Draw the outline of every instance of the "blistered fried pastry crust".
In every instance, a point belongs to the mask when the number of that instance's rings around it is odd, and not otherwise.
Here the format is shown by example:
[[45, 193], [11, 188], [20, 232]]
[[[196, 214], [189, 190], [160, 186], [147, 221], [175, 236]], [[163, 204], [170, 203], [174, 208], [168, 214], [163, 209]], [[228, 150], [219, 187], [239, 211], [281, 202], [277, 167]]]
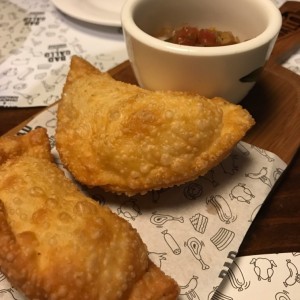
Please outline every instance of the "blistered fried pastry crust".
[[[30, 299], [63, 299], [114, 300], [119, 299], [138, 300], [142, 299], [165, 300], [176, 299], [179, 289], [174, 280], [167, 276], [148, 259], [146, 247], [136, 230], [125, 220], [81, 193], [56, 165], [50, 161], [49, 145], [44, 149], [38, 145], [45, 144], [47, 137], [45, 131], [39, 130], [19, 138], [0, 138], [0, 151], [7, 154], [0, 165], [0, 268], [14, 286], [20, 290]], [[13, 150], [14, 154], [9, 153], [9, 147]]]
[[23, 155], [37, 156], [38, 157], [47, 159], [52, 161], [52, 157], [50, 151], [50, 146], [48, 136], [45, 128], [39, 128], [25, 135], [17, 136], [4, 136], [0, 138], [0, 165], [4, 163], [6, 160]]
[[102, 73], [87, 62], [76, 56], [72, 59], [69, 73], [63, 91], [58, 110], [58, 122], [56, 134], [57, 148], [61, 157], [62, 161], [78, 181], [89, 186], [100, 186], [109, 191], [131, 195], [138, 193], [144, 193], [150, 190], [174, 186], [194, 179], [204, 174], [225, 158], [236, 144], [254, 123], [249, 113], [240, 106], [228, 102], [220, 98], [208, 99], [199, 95], [180, 92], [149, 91], [136, 86], [114, 80], [108, 73]]

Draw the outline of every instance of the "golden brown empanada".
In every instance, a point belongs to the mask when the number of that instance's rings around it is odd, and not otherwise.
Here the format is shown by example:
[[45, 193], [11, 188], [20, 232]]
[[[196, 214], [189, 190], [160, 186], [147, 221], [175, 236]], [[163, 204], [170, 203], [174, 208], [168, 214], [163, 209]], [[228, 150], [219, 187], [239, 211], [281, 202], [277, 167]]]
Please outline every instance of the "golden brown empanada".
[[[50, 161], [49, 147], [45, 130], [39, 128], [26, 136], [10, 138], [0, 138], [0, 152], [2, 156], [0, 168], [0, 268], [14, 286], [21, 290], [29, 299], [50, 300], [63, 299], [114, 300], [118, 299], [139, 300], [143, 299], [164, 300], [176, 299], [179, 292], [178, 286], [173, 279], [167, 276], [149, 260], [146, 247], [135, 229], [125, 220], [81, 193], [56, 165]], [[45, 149], [40, 145], [46, 145]]]
[[131, 195], [180, 184], [192, 180], [205, 173], [216, 165], [227, 156], [232, 149], [254, 123], [249, 113], [240, 106], [228, 102], [220, 98], [208, 99], [199, 95], [180, 92], [149, 91], [139, 87], [114, 80], [109, 74], [101, 72], [79, 57], [73, 56], [70, 69], [64, 88], [58, 110], [58, 121], [56, 135], [57, 149], [64, 164], [79, 182], [89, 186], [99, 186], [109, 191]]
[[34, 134], [32, 133], [27, 134], [20, 137], [14, 136], [6, 136], [0, 137], [0, 165], [4, 163], [7, 160], [24, 154], [34, 156], [38, 156], [38, 157], [47, 159], [51, 161], [53, 158], [50, 152], [50, 145], [47, 134], [45, 129], [41, 128], [34, 131]]

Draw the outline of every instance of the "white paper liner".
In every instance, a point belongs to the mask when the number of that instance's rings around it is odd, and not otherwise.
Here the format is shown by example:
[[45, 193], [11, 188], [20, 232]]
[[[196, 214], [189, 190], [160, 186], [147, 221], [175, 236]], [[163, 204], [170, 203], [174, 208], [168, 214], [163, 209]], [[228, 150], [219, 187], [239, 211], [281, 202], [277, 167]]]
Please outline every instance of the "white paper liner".
[[238, 257], [231, 266], [231, 270], [226, 277], [212, 297], [206, 298], [209, 300], [231, 300], [235, 299], [242, 300], [264, 299], [285, 300], [295, 300], [299, 299], [300, 291], [300, 252], [294, 252], [292, 253], [286, 253], [261, 255]]
[[99, 26], [78, 21], [62, 14], [47, 0], [24, 1], [20, 0], [1, 0], [0, 6], [0, 107], [24, 107], [47, 106], [59, 99], [68, 70], [69, 57], [73, 55], [79, 55], [103, 71], [110, 69], [127, 59], [127, 54], [123, 36], [119, 28]]

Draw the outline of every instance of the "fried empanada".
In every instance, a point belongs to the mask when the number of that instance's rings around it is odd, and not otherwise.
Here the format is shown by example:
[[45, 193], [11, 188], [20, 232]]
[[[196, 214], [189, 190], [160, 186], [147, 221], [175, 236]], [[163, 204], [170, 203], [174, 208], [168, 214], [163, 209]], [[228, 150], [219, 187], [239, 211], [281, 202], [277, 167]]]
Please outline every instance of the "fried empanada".
[[0, 269], [7, 276], [11, 283], [31, 299], [47, 300], [62, 299], [114, 300], [118, 299], [135, 300], [147, 299], [160, 300], [169, 300], [176, 299], [180, 289], [175, 281], [166, 275], [149, 260], [147, 249], [136, 230], [125, 220], [115, 214], [108, 208], [83, 195], [79, 190], [50, 159], [49, 147], [45, 130], [38, 129], [25, 136], [10, 138], [0, 138], [0, 152], [2, 156], [0, 168]]
[[226, 157], [239, 140], [241, 140], [254, 121], [250, 114], [240, 106], [228, 102], [220, 98], [208, 99], [199, 95], [181, 92], [161, 91], [149, 91], [136, 86], [114, 80], [108, 73], [103, 73], [81, 58], [75, 56], [71, 59], [71, 64], [58, 109], [57, 120], [56, 143], [62, 162], [78, 181], [88, 186], [99, 186], [109, 191], [130, 195], [181, 184], [203, 175]]
[[4, 136], [0, 138], [0, 165], [4, 163], [6, 160], [23, 155], [38, 156], [38, 157], [47, 159], [51, 161], [53, 158], [50, 152], [50, 146], [48, 137], [46, 133], [45, 129], [41, 128], [20, 137], [16, 136]]

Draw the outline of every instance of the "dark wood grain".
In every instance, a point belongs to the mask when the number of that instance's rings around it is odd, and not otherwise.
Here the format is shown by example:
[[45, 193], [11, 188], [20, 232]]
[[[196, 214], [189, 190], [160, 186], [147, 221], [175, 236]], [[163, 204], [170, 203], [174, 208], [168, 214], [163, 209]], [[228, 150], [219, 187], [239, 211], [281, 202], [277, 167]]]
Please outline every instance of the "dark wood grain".
[[298, 152], [289, 166], [281, 180], [270, 195], [263, 205], [251, 226], [242, 243], [238, 254], [239, 256], [246, 255], [273, 253], [296, 252], [300, 252], [300, 153]]
[[5, 108], [1, 107], [0, 110], [0, 136], [3, 135], [16, 127], [23, 122], [26, 122], [32, 117], [43, 110], [45, 109], [41, 107], [29, 108]]
[[[280, 66], [282, 62], [299, 44], [299, 34], [296, 29], [293, 33], [283, 34], [277, 43], [270, 61], [260, 79], [255, 87], [242, 103], [256, 118], [257, 124], [245, 139], [246, 141], [273, 152], [277, 154], [288, 163], [288, 167], [282, 178], [266, 201], [253, 222], [239, 250], [239, 256], [244, 255], [287, 252], [300, 252], [300, 157], [299, 153], [300, 129], [300, 80], [298, 76]], [[43, 108], [0, 108], [0, 135], [9, 133], [13, 134], [32, 117], [43, 110]], [[128, 61], [112, 69], [111, 73], [116, 79], [131, 83], [137, 84]], [[299, 5], [291, 4], [290, 9], [297, 12]], [[289, 13], [289, 2], [283, 8], [284, 13]]]

